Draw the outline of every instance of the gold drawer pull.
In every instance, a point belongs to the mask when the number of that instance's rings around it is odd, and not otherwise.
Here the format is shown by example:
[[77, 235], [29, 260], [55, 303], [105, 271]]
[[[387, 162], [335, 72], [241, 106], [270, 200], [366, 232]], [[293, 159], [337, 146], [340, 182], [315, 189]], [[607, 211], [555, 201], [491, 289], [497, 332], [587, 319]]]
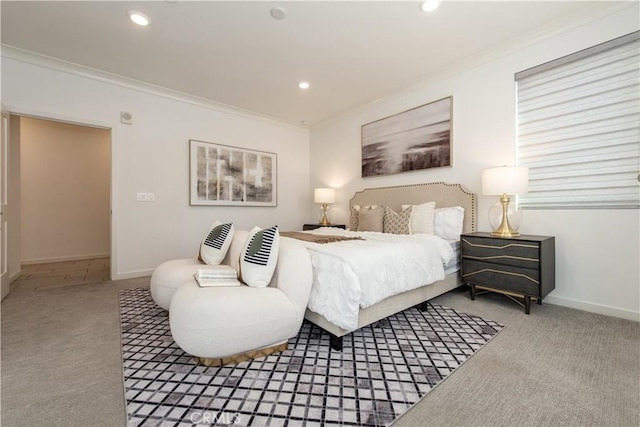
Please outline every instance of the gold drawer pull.
[[466, 277], [478, 274], [485, 272], [491, 272], [516, 276], [523, 277], [537, 284], [540, 282], [524, 274], [504, 271], [486, 268], [478, 271], [473, 272], [466, 274], [463, 275], [463, 277]]
[[476, 247], [480, 247], [496, 249], [503, 249], [514, 246], [515, 247], [536, 248], [537, 250], [538, 246], [539, 245], [534, 245], [518, 244], [514, 243], [508, 244], [501, 246], [486, 245], [480, 244], [474, 244], [463, 238], [464, 243], [465, 242], [471, 246]]
[[528, 261], [535, 262], [539, 262], [539, 259], [530, 258], [513, 256], [506, 255], [496, 256], [484, 256], [486, 257], [474, 256], [464, 255], [465, 258], [470, 259], [482, 260], [497, 259], [514, 259]]

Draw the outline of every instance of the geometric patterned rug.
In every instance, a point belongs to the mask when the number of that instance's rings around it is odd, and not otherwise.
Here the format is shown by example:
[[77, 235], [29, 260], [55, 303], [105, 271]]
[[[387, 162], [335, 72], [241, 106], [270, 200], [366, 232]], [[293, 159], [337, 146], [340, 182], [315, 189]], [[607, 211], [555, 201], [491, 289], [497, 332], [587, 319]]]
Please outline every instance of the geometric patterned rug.
[[173, 342], [169, 328], [168, 313], [154, 304], [147, 288], [120, 291], [120, 311], [124, 381], [128, 426], [206, 426], [217, 425], [252, 426], [378, 426], [389, 425], [504, 328], [500, 324], [433, 304], [424, 312], [411, 308], [344, 337], [343, 351], [339, 352], [330, 349], [328, 333], [305, 320], [298, 335], [290, 340], [286, 351], [239, 364], [220, 367], [199, 366]]

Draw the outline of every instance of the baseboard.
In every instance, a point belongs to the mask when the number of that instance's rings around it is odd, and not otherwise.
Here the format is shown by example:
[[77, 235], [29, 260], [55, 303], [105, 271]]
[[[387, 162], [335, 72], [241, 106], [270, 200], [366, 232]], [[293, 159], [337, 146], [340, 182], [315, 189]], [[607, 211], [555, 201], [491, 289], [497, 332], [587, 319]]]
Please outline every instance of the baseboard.
[[547, 303], [599, 314], [640, 322], [640, 313], [629, 310], [582, 301], [564, 297], [548, 295], [544, 300], [544, 303]]
[[22, 265], [27, 265], [58, 262], [74, 261], [90, 259], [99, 258], [109, 258], [111, 253], [100, 253], [98, 254], [84, 255], [80, 255], [61, 257], [55, 257], [38, 259], [24, 260], [20, 261]]
[[151, 270], [143, 270], [131, 272], [116, 274], [113, 278], [112, 276], [112, 280], [122, 280], [142, 277], [151, 276], [154, 270], [153, 269]]
[[18, 271], [9, 277], [9, 283], [11, 283], [19, 278], [22, 274], [22, 270], [18, 270]]

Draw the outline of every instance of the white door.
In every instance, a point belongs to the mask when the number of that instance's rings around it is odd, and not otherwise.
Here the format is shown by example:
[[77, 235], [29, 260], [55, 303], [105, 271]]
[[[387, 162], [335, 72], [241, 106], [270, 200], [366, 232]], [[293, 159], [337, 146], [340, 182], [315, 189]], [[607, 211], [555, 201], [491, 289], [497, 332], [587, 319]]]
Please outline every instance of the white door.
[[8, 190], [8, 163], [9, 131], [9, 114], [2, 112], [1, 121], [0, 167], [0, 277], [1, 299], [3, 299], [8, 295], [10, 288], [8, 265], [8, 224], [7, 220]]

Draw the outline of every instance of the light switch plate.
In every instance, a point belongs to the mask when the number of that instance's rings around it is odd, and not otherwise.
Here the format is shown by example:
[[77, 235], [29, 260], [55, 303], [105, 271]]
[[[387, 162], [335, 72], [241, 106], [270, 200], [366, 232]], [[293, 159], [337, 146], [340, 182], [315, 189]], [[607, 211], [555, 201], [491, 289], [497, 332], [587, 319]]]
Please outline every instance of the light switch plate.
[[155, 200], [155, 194], [153, 193], [138, 192], [136, 200], [140, 202], [154, 202]]

